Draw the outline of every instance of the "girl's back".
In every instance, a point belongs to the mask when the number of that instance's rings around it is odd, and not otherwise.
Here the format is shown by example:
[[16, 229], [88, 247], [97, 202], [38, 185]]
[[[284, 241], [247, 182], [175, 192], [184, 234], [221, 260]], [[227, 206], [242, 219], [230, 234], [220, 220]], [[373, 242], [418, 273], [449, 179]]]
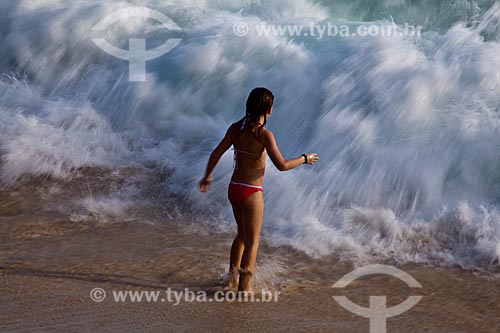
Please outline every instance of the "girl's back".
[[266, 152], [262, 138], [262, 133], [264, 129], [260, 123], [249, 124], [244, 118], [232, 125], [231, 132], [231, 137], [234, 149], [234, 171], [231, 180], [235, 182], [245, 183], [251, 185], [262, 186], [263, 179], [265, 168]]

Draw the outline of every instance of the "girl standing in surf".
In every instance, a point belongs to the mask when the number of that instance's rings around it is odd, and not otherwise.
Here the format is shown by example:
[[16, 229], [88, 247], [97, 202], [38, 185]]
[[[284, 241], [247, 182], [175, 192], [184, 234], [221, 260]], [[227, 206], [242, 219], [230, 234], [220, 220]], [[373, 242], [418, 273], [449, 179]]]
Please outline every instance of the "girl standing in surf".
[[235, 165], [233, 174], [228, 189], [228, 195], [237, 225], [237, 234], [232, 244], [230, 256], [229, 281], [229, 287], [234, 288], [238, 285], [238, 291], [249, 291], [257, 254], [264, 207], [262, 192], [262, 186], [265, 168], [266, 150], [274, 165], [281, 171], [290, 170], [302, 164], [313, 164], [319, 159], [315, 153], [303, 154], [299, 157], [285, 160], [279, 150], [272, 132], [264, 128], [267, 118], [271, 115], [274, 98], [273, 94], [266, 88], [261, 87], [251, 90], [246, 103], [246, 116], [230, 126], [222, 140], [210, 155], [206, 170], [205, 175], [198, 185], [200, 192], [208, 192], [212, 180], [211, 173], [222, 155], [233, 145]]

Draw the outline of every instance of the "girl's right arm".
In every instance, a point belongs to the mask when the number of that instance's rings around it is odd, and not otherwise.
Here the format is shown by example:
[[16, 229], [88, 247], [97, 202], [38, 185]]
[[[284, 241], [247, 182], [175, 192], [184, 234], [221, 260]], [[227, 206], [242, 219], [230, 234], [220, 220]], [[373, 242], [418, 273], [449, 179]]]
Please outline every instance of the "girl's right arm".
[[231, 135], [231, 130], [233, 126], [232, 124], [228, 129], [224, 137], [218, 145], [212, 152], [209, 158], [206, 169], [203, 179], [199, 182], [198, 187], [201, 192], [208, 192], [212, 179], [211, 175], [212, 171], [215, 167], [219, 160], [225, 152], [229, 149], [232, 144]]
[[[265, 128], [263, 134], [264, 144], [270, 158], [275, 166], [281, 171], [286, 171], [294, 168], [306, 162], [304, 155], [299, 157], [285, 160], [277, 146], [274, 136], [272, 132], [266, 129]], [[313, 164], [319, 159], [316, 153], [312, 153], [307, 154], [307, 164]]]

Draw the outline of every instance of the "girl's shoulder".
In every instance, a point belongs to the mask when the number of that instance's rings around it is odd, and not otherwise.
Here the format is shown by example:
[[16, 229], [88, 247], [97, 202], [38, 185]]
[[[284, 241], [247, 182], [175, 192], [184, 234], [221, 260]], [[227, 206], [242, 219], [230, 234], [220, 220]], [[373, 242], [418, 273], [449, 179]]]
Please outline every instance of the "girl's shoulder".
[[269, 143], [270, 141], [274, 141], [274, 136], [272, 131], [264, 127], [263, 128], [262, 135], [262, 139], [264, 142], [265, 143]]
[[243, 123], [243, 120], [245, 119], [241, 119], [237, 121], [232, 123], [230, 126], [231, 131], [234, 128], [240, 128]]
[[243, 120], [239, 120], [239, 121], [234, 122], [229, 126], [228, 131], [232, 139], [233, 137], [234, 139], [234, 135], [235, 135], [239, 132], [236, 130], [240, 129], [242, 121]]
[[262, 127], [262, 134], [265, 135], [273, 135], [272, 131], [263, 126]]

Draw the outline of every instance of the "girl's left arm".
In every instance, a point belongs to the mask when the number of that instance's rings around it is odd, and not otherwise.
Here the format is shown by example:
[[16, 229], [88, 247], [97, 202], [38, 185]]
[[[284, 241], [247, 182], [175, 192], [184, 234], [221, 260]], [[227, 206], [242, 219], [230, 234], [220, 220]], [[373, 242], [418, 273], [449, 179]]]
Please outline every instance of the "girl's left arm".
[[216, 165], [223, 154], [230, 148], [232, 144], [231, 135], [231, 130], [233, 126], [231, 125], [228, 129], [224, 137], [210, 155], [207, 165], [205, 173], [203, 179], [199, 182], [198, 187], [201, 192], [208, 192], [212, 179], [211, 174]]

